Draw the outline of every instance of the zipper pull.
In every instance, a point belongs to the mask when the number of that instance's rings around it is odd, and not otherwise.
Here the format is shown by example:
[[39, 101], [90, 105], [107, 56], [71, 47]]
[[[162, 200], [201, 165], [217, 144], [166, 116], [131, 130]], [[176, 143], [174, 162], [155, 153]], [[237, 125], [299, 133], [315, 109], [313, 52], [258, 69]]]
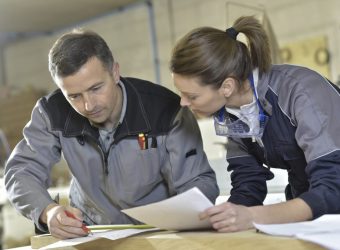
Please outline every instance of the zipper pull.
[[104, 157], [104, 164], [105, 174], [108, 175], [109, 174], [108, 165], [108, 160], [106, 154]]

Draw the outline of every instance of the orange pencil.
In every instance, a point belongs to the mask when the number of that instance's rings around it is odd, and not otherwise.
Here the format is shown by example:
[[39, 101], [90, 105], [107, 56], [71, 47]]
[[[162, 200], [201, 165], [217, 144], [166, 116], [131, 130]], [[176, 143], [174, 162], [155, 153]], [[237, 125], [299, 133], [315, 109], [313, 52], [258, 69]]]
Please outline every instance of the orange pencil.
[[[82, 227], [83, 231], [88, 234], [92, 234], [91, 230], [89, 228], [88, 229], [84, 223], [83, 222]], [[68, 217], [78, 220], [75, 216], [75, 215], [70, 212], [66, 210], [65, 209], [65, 213]]]

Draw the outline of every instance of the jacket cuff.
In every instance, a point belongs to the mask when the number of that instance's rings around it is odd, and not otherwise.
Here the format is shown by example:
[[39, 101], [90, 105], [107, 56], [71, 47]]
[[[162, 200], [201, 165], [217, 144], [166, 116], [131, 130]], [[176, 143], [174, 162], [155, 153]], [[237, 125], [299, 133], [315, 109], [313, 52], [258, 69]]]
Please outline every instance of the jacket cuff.
[[313, 219], [315, 219], [319, 217], [324, 214], [325, 214], [326, 209], [325, 202], [323, 198], [314, 193], [308, 192], [304, 192], [306, 193], [302, 193], [298, 198], [300, 198], [307, 203], [307, 205], [311, 208], [313, 216]]
[[228, 201], [234, 204], [247, 206], [248, 207], [252, 206], [263, 205], [263, 204], [259, 199], [255, 199], [248, 196], [247, 197], [239, 194], [233, 194], [229, 197]]
[[44, 234], [49, 232], [47, 224], [41, 223], [37, 224], [39, 225], [35, 224], [34, 223], [35, 230], [35, 234], [39, 235], [40, 234]]

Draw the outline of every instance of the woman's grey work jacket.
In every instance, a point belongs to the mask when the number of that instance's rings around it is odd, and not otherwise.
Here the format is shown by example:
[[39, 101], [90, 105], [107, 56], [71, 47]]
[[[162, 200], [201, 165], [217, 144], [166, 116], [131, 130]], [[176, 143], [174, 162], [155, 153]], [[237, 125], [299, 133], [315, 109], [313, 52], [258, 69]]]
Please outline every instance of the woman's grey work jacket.
[[[201, 136], [197, 122], [191, 112], [186, 108], [181, 108], [179, 104], [179, 97], [164, 87], [134, 78], [120, 78], [126, 91], [127, 103], [124, 119], [115, 132], [114, 140], [107, 153], [101, 148], [98, 129], [90, 125], [89, 121], [73, 110], [59, 89], [39, 100], [33, 110], [31, 119], [24, 129], [24, 138], [16, 147], [9, 158], [6, 168], [5, 183], [9, 198], [13, 205], [25, 216], [33, 220], [40, 230], [47, 229], [39, 223], [39, 217], [45, 207], [53, 201], [47, 191], [51, 181], [50, 176], [51, 168], [59, 161], [62, 153], [73, 176], [70, 189], [70, 199], [71, 205], [78, 208], [83, 212], [84, 220], [90, 224], [122, 224], [139, 223], [124, 214], [119, 210], [159, 201], [197, 186], [213, 203], [219, 193], [214, 172], [210, 167], [203, 149]], [[148, 142], [144, 150], [137, 139], [140, 133], [144, 133]]]
[[259, 100], [269, 119], [266, 125], [262, 139], [264, 147], [249, 139], [243, 139], [229, 138], [227, 149], [228, 170], [232, 172], [231, 177], [233, 186], [229, 201], [249, 206], [262, 204], [267, 192], [266, 180], [272, 179], [273, 175], [268, 168], [277, 168], [286, 169], [288, 173], [288, 185], [285, 191], [287, 200], [298, 197], [305, 201], [311, 208], [315, 218], [327, 213], [340, 213], [340, 117], [339, 113], [340, 101], [339, 89], [319, 74], [306, 68], [290, 65], [273, 65], [269, 73], [263, 74], [258, 81], [257, 88]]

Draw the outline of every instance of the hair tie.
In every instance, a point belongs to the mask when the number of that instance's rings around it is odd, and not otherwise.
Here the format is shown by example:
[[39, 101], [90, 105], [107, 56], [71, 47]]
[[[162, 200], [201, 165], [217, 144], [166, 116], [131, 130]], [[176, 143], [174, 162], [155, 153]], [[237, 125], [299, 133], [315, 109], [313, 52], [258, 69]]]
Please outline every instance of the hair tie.
[[237, 36], [239, 33], [239, 32], [232, 27], [231, 27], [227, 29], [226, 28], [226, 33], [227, 33], [229, 37], [235, 40], [236, 40]]

